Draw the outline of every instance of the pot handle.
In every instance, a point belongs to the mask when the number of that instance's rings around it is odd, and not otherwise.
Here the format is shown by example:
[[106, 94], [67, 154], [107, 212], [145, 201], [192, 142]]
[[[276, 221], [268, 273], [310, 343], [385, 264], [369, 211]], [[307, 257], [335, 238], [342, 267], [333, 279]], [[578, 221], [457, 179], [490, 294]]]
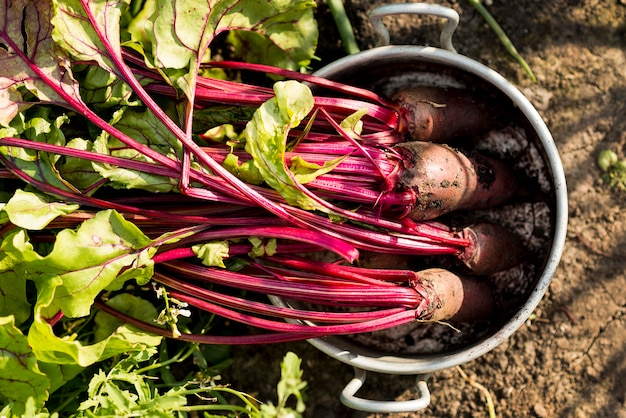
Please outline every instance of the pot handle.
[[355, 396], [356, 392], [361, 388], [365, 381], [366, 377], [366, 371], [355, 367], [355, 376], [345, 387], [340, 395], [340, 401], [346, 406], [355, 410], [376, 413], [401, 413], [418, 411], [426, 408], [430, 403], [430, 393], [425, 380], [426, 376], [422, 375], [416, 377], [416, 386], [419, 393], [419, 398], [407, 401], [378, 401], [360, 398]]
[[452, 36], [458, 25], [460, 19], [458, 13], [454, 10], [447, 7], [434, 4], [420, 3], [410, 3], [408, 4], [390, 4], [377, 7], [369, 13], [369, 19], [374, 29], [379, 35], [379, 46], [389, 45], [390, 39], [389, 33], [386, 27], [382, 22], [382, 17], [401, 14], [423, 14], [437, 16], [448, 19], [442, 30], [440, 36], [440, 41], [441, 47], [455, 53], [456, 51], [452, 43]]

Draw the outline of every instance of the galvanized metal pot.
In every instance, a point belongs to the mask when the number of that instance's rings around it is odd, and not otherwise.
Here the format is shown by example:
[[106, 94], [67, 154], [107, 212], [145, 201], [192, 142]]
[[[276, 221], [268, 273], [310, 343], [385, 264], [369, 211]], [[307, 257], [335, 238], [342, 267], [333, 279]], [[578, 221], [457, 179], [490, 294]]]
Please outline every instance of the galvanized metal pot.
[[[386, 45], [345, 57], [322, 68], [315, 75], [335, 80], [359, 84], [371, 82], [380, 94], [389, 94], [403, 85], [414, 82], [440, 86], [483, 88], [507, 98], [511, 101], [528, 128], [535, 133], [535, 141], [547, 166], [552, 187], [553, 237], [541, 270], [527, 299], [514, 316], [488, 337], [455, 351], [432, 355], [416, 356], [390, 354], [361, 346], [344, 337], [332, 337], [313, 339], [308, 342], [328, 355], [355, 368], [355, 378], [346, 385], [339, 398], [346, 406], [359, 410], [384, 413], [417, 411], [429, 406], [430, 396], [425, 377], [434, 372], [460, 365], [482, 356], [503, 342], [525, 323], [546, 292], [559, 262], [565, 241], [567, 218], [567, 193], [562, 165], [552, 137], [538, 112], [520, 91], [498, 73], [476, 61], [455, 52], [452, 42], [453, 33], [459, 22], [459, 16], [454, 10], [436, 5], [416, 3], [412, 4], [396, 4], [379, 7], [371, 12], [370, 17], [372, 24], [385, 44], [389, 42], [389, 35], [381, 20], [384, 16], [410, 13], [433, 15], [445, 18], [447, 22], [441, 34], [441, 48], [422, 46]], [[419, 397], [413, 400], [398, 402], [363, 399], [354, 395], [364, 383], [367, 371], [396, 375], [416, 375]], [[273, 298], [273, 303], [284, 306], [288, 303], [278, 298]]]

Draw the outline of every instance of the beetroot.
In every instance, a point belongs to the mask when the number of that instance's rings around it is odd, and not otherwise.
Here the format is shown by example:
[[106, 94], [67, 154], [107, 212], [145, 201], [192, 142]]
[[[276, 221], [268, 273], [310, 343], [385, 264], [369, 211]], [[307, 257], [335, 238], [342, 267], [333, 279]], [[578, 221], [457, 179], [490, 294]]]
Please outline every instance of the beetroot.
[[492, 119], [495, 112], [487, 103], [478, 100], [475, 94], [470, 94], [465, 90], [450, 88], [420, 87], [414, 87], [400, 91], [395, 94], [392, 100], [399, 106], [398, 112], [401, 120], [400, 130], [407, 132], [411, 140], [417, 141], [448, 142], [463, 136], [473, 136], [485, 131], [492, 126]]
[[516, 173], [503, 162], [478, 154], [467, 155], [449, 146], [416, 141], [396, 145], [394, 149], [402, 156], [404, 170], [400, 176], [400, 184], [416, 192], [416, 203], [409, 216], [415, 220], [434, 219], [454, 210], [474, 210], [495, 207], [509, 201], [520, 188]]

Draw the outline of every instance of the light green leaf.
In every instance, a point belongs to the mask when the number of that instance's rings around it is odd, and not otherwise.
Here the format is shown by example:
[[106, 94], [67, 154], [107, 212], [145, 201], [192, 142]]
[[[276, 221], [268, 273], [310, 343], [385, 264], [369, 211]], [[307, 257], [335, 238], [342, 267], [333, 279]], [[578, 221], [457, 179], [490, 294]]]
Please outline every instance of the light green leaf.
[[255, 165], [259, 170], [266, 183], [281, 194], [289, 204], [308, 210], [326, 210], [304, 193], [294, 177], [285, 165], [286, 142], [288, 131], [292, 128], [298, 126], [301, 122], [313, 109], [314, 100], [310, 89], [302, 83], [291, 80], [274, 83], [275, 96], [264, 103], [255, 112], [253, 118], [246, 126], [244, 133], [246, 142], [245, 149], [252, 157]]
[[[163, 154], [176, 159], [182, 158], [182, 145], [164, 125], [149, 111], [140, 111], [126, 108], [116, 111], [110, 123], [120, 130], [140, 143], [147, 145]], [[110, 186], [122, 189], [140, 189], [160, 193], [164, 193], [174, 190], [178, 185], [178, 179], [122, 168], [108, 164], [98, 163], [93, 163], [94, 168], [101, 176], [110, 180]], [[145, 155], [127, 146], [104, 131], [94, 143], [94, 151], [104, 154], [133, 160], [151, 162]]]
[[276, 254], [277, 248], [277, 243], [276, 238], [264, 239], [257, 237], [249, 237], [248, 240], [252, 245], [252, 249], [250, 250], [248, 254], [251, 258], [267, 256], [271, 256]]
[[256, 167], [253, 160], [249, 160], [239, 164], [239, 159], [237, 155], [233, 154], [228, 154], [222, 164], [227, 170], [248, 184], [258, 185], [262, 184], [264, 180], [260, 172]]
[[228, 241], [216, 241], [192, 246], [192, 249], [196, 256], [201, 259], [202, 263], [207, 266], [215, 266], [225, 268], [224, 259], [229, 258], [229, 245]]
[[[4, 47], [0, 49], [0, 61], [2, 65], [0, 76], [0, 124], [6, 126], [21, 111], [31, 105], [22, 103], [21, 96], [16, 89], [23, 85], [43, 102], [60, 103], [66, 102], [44, 80], [51, 80], [67, 94], [79, 101], [78, 85], [73, 78], [67, 58], [52, 40], [51, 34], [52, 4], [46, 1], [17, 0], [0, 4], [0, 35], [4, 36], [2, 43]], [[40, 72], [36, 74], [35, 67]], [[21, 51], [22, 56], [16, 52]]]
[[[65, 115], [54, 117], [51, 114], [51, 109], [47, 107], [38, 107], [35, 115], [29, 119], [25, 121], [23, 135], [29, 139], [50, 144], [61, 145], [65, 145], [66, 139], [61, 127], [69, 122], [69, 117]], [[55, 155], [48, 156], [54, 162], [61, 156]]]
[[38, 289], [38, 298], [35, 307], [35, 320], [30, 328], [28, 335], [28, 341], [37, 359], [42, 362], [64, 365], [78, 365], [82, 367], [86, 367], [103, 360], [119, 354], [138, 351], [147, 351], [156, 352], [155, 346], [160, 343], [161, 337], [149, 334], [126, 325], [117, 328], [114, 334], [101, 341], [87, 346], [71, 337], [56, 337], [51, 326], [45, 319], [49, 316], [48, 312], [55, 311], [51, 308], [58, 287], [62, 284], [62, 280], [58, 278], [50, 281]]
[[22, 229], [17, 229], [4, 236], [0, 249], [7, 258], [4, 259], [6, 263], [12, 263], [10, 264], [2, 264], [8, 269], [13, 269], [16, 274], [21, 274], [27, 276], [24, 266], [28, 263], [40, 260], [41, 256], [34, 250], [26, 231]]
[[275, 66], [298, 71], [308, 66], [314, 55], [317, 44], [318, 30], [313, 14], [313, 9], [316, 4], [312, 1], [294, 1], [285, 0], [272, 2], [277, 9], [284, 9], [284, 11], [263, 21], [263, 26], [255, 27], [254, 31], [244, 30], [236, 30], [229, 33], [228, 41], [234, 46], [235, 53], [248, 62], [263, 63], [270, 63]]
[[367, 109], [364, 109], [357, 111], [345, 118], [339, 125], [347, 132], [352, 134], [352, 137], [356, 137], [361, 134], [363, 125], [362, 119], [367, 113]]
[[21, 261], [15, 256], [16, 250], [19, 254], [20, 249], [25, 247], [15, 244], [24, 240], [25, 232], [18, 230], [3, 238], [0, 247], [0, 316], [6, 316], [13, 315], [15, 318], [16, 325], [20, 325], [30, 317], [31, 311], [31, 307], [27, 299], [26, 290], [26, 276], [20, 267]]
[[77, 231], [66, 229], [58, 233], [52, 251], [47, 255], [29, 263], [28, 267], [30, 278], [36, 282], [39, 287], [51, 286], [55, 281], [60, 279], [62, 283], [55, 291], [53, 306], [63, 311], [67, 317], [81, 317], [88, 314], [95, 297], [104, 289], [115, 289], [120, 287], [130, 273], [124, 278], [118, 277], [122, 271], [148, 267], [147, 271], [140, 270], [143, 277], [134, 277], [141, 284], [146, 282], [151, 276], [151, 256], [157, 250], [149, 245], [153, 242], [148, 238], [133, 224], [127, 221], [118, 213], [111, 210], [99, 212], [92, 218], [83, 222]]
[[296, 179], [299, 183], [304, 184], [314, 180], [319, 176], [328, 173], [338, 166], [347, 156], [343, 156], [327, 161], [321, 166], [317, 164], [308, 162], [299, 156], [297, 156], [291, 159], [291, 163], [290, 170], [293, 172]]
[[302, 381], [301, 359], [294, 352], [288, 352], [284, 357], [281, 363], [281, 379], [277, 386], [279, 405], [284, 405], [290, 396], [295, 396], [297, 400], [296, 412], [302, 413], [305, 409], [304, 400], [304, 391], [307, 385], [306, 381]]
[[6, 138], [17, 137], [24, 131], [23, 115], [19, 114], [22, 116], [18, 118], [14, 118], [11, 122], [10, 126], [6, 126], [0, 129], [0, 138]]
[[18, 189], [6, 204], [3, 209], [7, 214], [10, 220], [15, 225], [30, 230], [41, 230], [59, 216], [70, 213], [78, 209], [79, 205], [66, 203], [53, 200], [47, 195], [34, 192], [28, 192]]
[[[178, 86], [191, 100], [195, 89], [195, 81], [200, 63], [209, 59], [209, 49], [212, 42], [219, 34], [231, 30], [248, 30], [268, 39], [257, 46], [264, 47], [270, 54], [267, 59], [280, 59], [280, 62], [265, 62], [269, 64], [285, 64], [292, 68], [308, 62], [315, 48], [317, 33], [311, 10], [316, 4], [311, 0], [280, 0], [260, 2], [256, 0], [210, 0], [204, 3], [200, 3], [194, 0], [158, 0], [151, 30], [146, 31], [154, 36], [151, 40], [156, 67], [190, 70], [186, 75], [172, 77], [172, 84]], [[277, 51], [282, 51], [281, 57]]]
[[[121, 293], [108, 300], [106, 304], [119, 311], [138, 319], [151, 324], [158, 316], [157, 310], [151, 302], [130, 294], [125, 293]], [[102, 341], [114, 333], [119, 327], [124, 325], [124, 322], [102, 311], [97, 311], [95, 318], [95, 322], [94, 331], [95, 341]]]
[[85, 102], [90, 104], [99, 109], [105, 109], [114, 106], [136, 106], [141, 103], [132, 94], [133, 92], [131, 88], [117, 77], [104, 68], [97, 66], [91, 66], [83, 73], [75, 75], [80, 78], [81, 93]]
[[27, 339], [19, 329], [15, 327], [13, 316], [0, 317], [0, 354], [0, 393], [4, 398], [13, 403], [12, 412], [15, 416], [25, 416], [27, 402], [31, 399], [37, 411], [42, 408], [49, 395], [48, 391], [50, 384], [49, 379], [39, 370], [36, 359], [30, 349]]
[[90, 62], [94, 61], [101, 67], [114, 74], [116, 66], [112, 61], [107, 49], [98, 36], [98, 32], [102, 33], [111, 47], [113, 53], [121, 55], [120, 36], [120, 19], [127, 7], [129, 0], [101, 0], [85, 1], [86, 10], [80, 0], [54, 0], [55, 12], [52, 21], [54, 28], [51, 35], [57, 43], [77, 60]]
[[[231, 141], [235, 141], [238, 139], [239, 135], [235, 130], [233, 125], [229, 123], [225, 123], [213, 127], [207, 130], [201, 135], [202, 139], [213, 142], [226, 143], [231, 143]], [[194, 118], [197, 120], [196, 114], [194, 112]], [[220, 111], [216, 112], [222, 114], [222, 111]], [[245, 121], [249, 120], [249, 117], [244, 120]], [[248, 115], [251, 116], [252, 112]]]
[[[89, 190], [89, 194], [93, 193], [98, 189], [93, 187], [103, 177], [94, 169], [91, 161], [85, 159], [66, 156], [57, 166], [60, 173], [63, 178], [76, 187], [81, 190]], [[66, 147], [79, 150], [92, 151], [93, 144], [91, 141], [80, 138], [74, 138], [67, 142]]]

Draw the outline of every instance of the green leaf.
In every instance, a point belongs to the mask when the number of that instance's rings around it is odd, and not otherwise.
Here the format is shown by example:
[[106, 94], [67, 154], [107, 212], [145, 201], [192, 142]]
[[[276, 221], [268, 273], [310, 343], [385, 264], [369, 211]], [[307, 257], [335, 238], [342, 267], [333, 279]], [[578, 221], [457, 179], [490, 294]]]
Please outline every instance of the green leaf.
[[304, 193], [294, 177], [285, 165], [286, 140], [289, 129], [298, 126], [313, 108], [314, 100], [310, 89], [302, 83], [291, 80], [274, 83], [275, 96], [261, 105], [255, 112], [251, 121], [245, 126], [244, 135], [246, 142], [245, 149], [252, 157], [255, 165], [259, 170], [266, 183], [281, 194], [289, 204], [308, 210], [326, 210]]
[[[101, 371], [94, 375], [89, 384], [88, 391], [88, 399], [80, 404], [79, 411], [86, 416], [127, 416], [160, 417], [166, 418], [176, 416], [174, 412], [181, 411], [187, 405], [186, 386], [177, 386], [162, 394], [152, 385], [150, 380], [135, 370], [140, 358], [136, 355], [131, 355], [117, 363], [108, 373]], [[142, 361], [149, 360], [144, 355]]]
[[61, 285], [62, 279], [48, 281], [46, 286], [38, 289], [38, 298], [35, 307], [35, 320], [29, 329], [28, 341], [37, 359], [41, 362], [63, 365], [75, 365], [86, 367], [119, 354], [139, 351], [156, 352], [155, 348], [163, 338], [149, 334], [126, 325], [117, 328], [114, 333], [103, 340], [93, 344], [86, 345], [76, 340], [70, 336], [61, 338], [55, 335], [51, 326], [46, 320], [47, 312], [50, 312], [57, 288]]
[[[0, 150], [4, 157], [31, 178], [67, 191], [78, 192], [75, 186], [63, 178], [56, 165], [61, 159], [60, 155], [51, 153], [40, 152], [19, 147], [10, 147], [2, 146]], [[50, 117], [50, 109], [45, 107], [38, 107], [35, 115], [29, 119], [24, 121], [22, 134], [26, 139], [61, 146], [66, 146], [66, 140], [61, 128], [69, 120], [67, 116], [63, 115], [54, 118]]]
[[[47, 107], [38, 107], [34, 116], [24, 122], [24, 136], [29, 139], [50, 144], [65, 145], [66, 139], [61, 127], [69, 122], [69, 116], [63, 115], [53, 117], [51, 114], [51, 109]], [[56, 159], [61, 158], [57, 155], [50, 155], [51, 161], [56, 162]]]
[[48, 397], [48, 391], [50, 384], [49, 379], [39, 370], [36, 359], [30, 349], [27, 339], [20, 330], [15, 327], [13, 316], [0, 317], [0, 375], [0, 394], [7, 400], [13, 403], [12, 412], [15, 416], [25, 416], [27, 401], [34, 402], [34, 409], [38, 411], [42, 408]]
[[215, 266], [225, 268], [224, 259], [229, 257], [229, 245], [228, 241], [216, 241], [192, 246], [193, 252], [202, 260], [202, 264], [209, 266]]
[[233, 154], [228, 154], [222, 164], [227, 170], [248, 184], [258, 185], [262, 184], [264, 180], [260, 172], [256, 167], [253, 160], [249, 160], [239, 164], [239, 159], [237, 155]]
[[275, 66], [298, 71], [303, 69], [309, 65], [317, 47], [318, 31], [317, 24], [313, 14], [315, 2], [311, 1], [276, 0], [272, 2], [275, 8], [282, 11], [263, 20], [263, 26], [255, 26], [253, 31], [249, 30], [234, 30], [229, 33], [228, 41], [234, 46], [235, 53], [248, 62], [263, 63], [270, 63]]
[[252, 245], [252, 249], [250, 250], [248, 254], [251, 258], [267, 256], [271, 256], [275, 254], [277, 250], [277, 240], [273, 238], [268, 239], [264, 239], [257, 237], [249, 237], [248, 240]]
[[[226, 1], [222, 0], [210, 0], [204, 4], [191, 0], [180, 0], [174, 1], [162, 0], [157, 2], [158, 15], [154, 18], [153, 35], [154, 55], [164, 68], [195, 68], [195, 62], [201, 62], [211, 42], [219, 33], [235, 29], [252, 30], [259, 35], [269, 38], [274, 47], [287, 51], [300, 47], [310, 53], [314, 47], [301, 45], [309, 43], [315, 45], [317, 37], [317, 31], [312, 15], [312, 9], [316, 4], [310, 0], [278, 0], [263, 2], [252, 0]], [[298, 54], [295, 61], [299, 62], [304, 59]]]
[[52, 21], [54, 28], [51, 34], [57, 44], [79, 61], [95, 62], [101, 67], [114, 74], [116, 66], [99, 36], [100, 33], [105, 37], [114, 54], [121, 56], [120, 34], [120, 18], [127, 8], [129, 0], [87, 0], [83, 2], [79, 0], [54, 0], [55, 11]]
[[618, 163], [619, 159], [617, 154], [611, 150], [605, 149], [600, 152], [597, 158], [597, 164], [600, 169], [604, 172], [609, 171], [614, 165]]
[[[290, 417], [297, 418], [301, 417], [305, 409], [305, 405], [304, 400], [307, 383], [302, 380], [301, 360], [297, 355], [292, 352], [288, 352], [284, 357], [281, 363], [281, 379], [277, 385], [278, 403], [276, 406], [269, 404], [262, 404], [260, 410], [260, 418], [267, 418]], [[286, 406], [289, 399], [292, 396], [296, 398], [296, 409], [294, 410]]]
[[304, 412], [305, 408], [304, 399], [304, 391], [307, 385], [306, 381], [302, 381], [301, 359], [294, 352], [288, 352], [283, 359], [281, 366], [281, 379], [277, 386], [279, 405], [284, 405], [289, 397], [292, 396], [296, 397], [297, 401], [296, 411], [300, 413]]
[[[244, 123], [250, 120], [255, 110], [255, 107], [237, 106], [212, 106], [205, 109], [198, 109], [194, 111], [194, 132], [201, 132], [227, 124]], [[208, 139], [213, 140], [210, 134], [207, 135]]]
[[137, 0], [131, 2], [137, 5], [141, 4], [141, 9], [137, 11], [133, 18], [131, 20], [126, 28], [127, 31], [130, 35], [131, 41], [137, 44], [143, 45], [145, 49], [150, 50], [151, 48], [151, 44], [149, 31], [151, 27], [148, 23], [150, 16], [156, 11], [156, 0], [141, 0], [141, 2]]
[[31, 307], [27, 300], [26, 289], [26, 280], [24, 276], [16, 274], [13, 270], [4, 270], [3, 265], [7, 256], [4, 254], [0, 254], [0, 283], [0, 316], [14, 315], [15, 319], [16, 325], [20, 325], [26, 321], [30, 316], [31, 312]]
[[219, 0], [212, 0], [202, 3], [192, 0], [158, 0], [155, 14], [153, 15], [152, 28], [146, 31], [154, 36], [151, 40], [156, 67], [175, 69], [189, 69], [188, 74], [172, 77], [172, 84], [177, 86], [192, 100], [195, 88], [195, 81], [200, 64], [208, 59], [210, 44], [220, 33], [232, 30], [250, 30], [267, 39], [260, 43], [256, 41], [255, 47], [264, 47], [269, 53], [268, 59], [280, 59], [280, 62], [265, 62], [278, 65], [300, 66], [310, 60], [317, 38], [317, 31], [312, 18], [312, 9], [316, 4], [311, 0], [276, 0], [272, 1], [242, 0], [231, 1]]
[[[182, 158], [182, 145], [166, 127], [149, 111], [141, 111], [125, 108], [115, 113], [110, 123], [120, 130], [140, 143], [147, 145], [163, 154], [176, 159]], [[113, 165], [100, 163], [93, 163], [94, 168], [101, 176], [110, 180], [109, 186], [122, 189], [141, 189], [153, 192], [164, 193], [174, 190], [178, 184], [178, 179], [153, 174], [119, 167]], [[145, 155], [127, 146], [104, 131], [94, 143], [94, 150], [100, 153], [133, 160], [151, 162]]]
[[86, 70], [84, 74], [76, 74], [81, 76], [80, 84], [82, 97], [85, 102], [91, 104], [98, 109], [104, 109], [116, 106], [136, 106], [141, 103], [135, 97], [131, 88], [117, 77], [104, 68], [97, 66], [91, 66]]
[[31, 313], [31, 307], [27, 299], [26, 288], [26, 276], [21, 270], [20, 265], [20, 261], [15, 255], [16, 250], [14, 237], [22, 235], [21, 239], [17, 238], [17, 243], [24, 239], [25, 233], [21, 230], [17, 230], [3, 238], [0, 248], [0, 316], [14, 315], [16, 325], [20, 325], [30, 317]]
[[170, 156], [179, 160], [182, 159], [183, 146], [171, 130], [164, 125], [153, 113], [147, 110], [143, 111], [128, 108], [123, 113], [119, 119], [114, 123], [115, 127], [138, 142], [148, 145], [152, 148], [158, 150], [161, 154]]
[[[113, 297], [107, 301], [108, 305], [119, 311], [129, 315], [134, 318], [141, 320], [148, 323], [152, 323], [158, 316], [157, 310], [152, 303], [136, 296], [125, 293], [121, 293]], [[125, 325], [124, 322], [102, 311], [97, 311], [95, 318], [94, 335], [95, 341], [102, 341], [112, 334], [121, 326]]]
[[10, 220], [15, 225], [30, 230], [43, 230], [48, 224], [59, 216], [70, 213], [78, 209], [79, 205], [66, 203], [53, 200], [47, 195], [40, 193], [32, 192], [28, 192], [18, 189], [6, 204], [3, 209], [7, 214]]
[[39, 361], [38, 364], [40, 371], [48, 377], [50, 381], [50, 387], [49, 391], [51, 394], [84, 371], [84, 367], [76, 364], [56, 364]]
[[[30, 106], [22, 101], [21, 94], [16, 90], [21, 84], [43, 102], [56, 103], [66, 103], [64, 99], [47, 84], [45, 80], [53, 80], [55, 85], [71, 97], [80, 101], [78, 85], [73, 78], [67, 58], [54, 42], [51, 36], [52, 29], [51, 22], [53, 14], [51, 2], [43, 1], [18, 0], [0, 3], [0, 35], [3, 39], [0, 49], [0, 60], [2, 67], [0, 74], [0, 110], [0, 124], [6, 126], [21, 111]], [[17, 52], [21, 50], [22, 56]]]
[[[92, 218], [83, 222], [77, 231], [66, 229], [58, 233], [52, 251], [46, 256], [30, 262], [28, 266], [30, 278], [36, 282], [38, 287], [49, 287], [58, 279], [63, 283], [55, 290], [53, 307], [63, 311], [67, 317], [81, 317], [87, 315], [96, 296], [104, 289], [116, 289], [138, 269], [147, 266], [147, 271], [139, 270], [143, 273], [135, 278], [141, 284], [150, 279], [152, 270], [150, 257], [157, 250], [151, 246], [152, 241], [147, 237], [133, 224], [127, 221], [118, 213], [111, 210], [99, 212]], [[125, 269], [127, 276], [123, 278], [117, 276]]]
[[[102, 179], [102, 176], [95, 170], [91, 161], [85, 159], [66, 156], [61, 162], [56, 165], [62, 177], [77, 188], [81, 190], [89, 190], [89, 194], [93, 193], [98, 189], [92, 187]], [[92, 151], [93, 147], [92, 141], [87, 140], [80, 138], [74, 138], [66, 143], [65, 147], [79, 150]]]
[[27, 278], [28, 274], [24, 268], [24, 266], [28, 263], [39, 260], [41, 258], [39, 254], [35, 252], [26, 231], [22, 229], [16, 229], [4, 236], [0, 249], [7, 258], [3, 259], [7, 262], [12, 264], [3, 264], [3, 267], [7, 265], [6, 269], [12, 269], [16, 274], [20, 274]]
[[357, 111], [345, 118], [339, 125], [347, 132], [352, 134], [352, 137], [356, 137], [361, 134], [363, 125], [362, 119], [367, 113], [367, 109], [364, 109]]
[[290, 170], [293, 172], [296, 179], [299, 183], [304, 184], [312, 181], [319, 176], [328, 173], [338, 166], [347, 156], [341, 156], [331, 160], [327, 161], [321, 166], [317, 164], [308, 162], [299, 156], [297, 156], [291, 159], [291, 163]]

